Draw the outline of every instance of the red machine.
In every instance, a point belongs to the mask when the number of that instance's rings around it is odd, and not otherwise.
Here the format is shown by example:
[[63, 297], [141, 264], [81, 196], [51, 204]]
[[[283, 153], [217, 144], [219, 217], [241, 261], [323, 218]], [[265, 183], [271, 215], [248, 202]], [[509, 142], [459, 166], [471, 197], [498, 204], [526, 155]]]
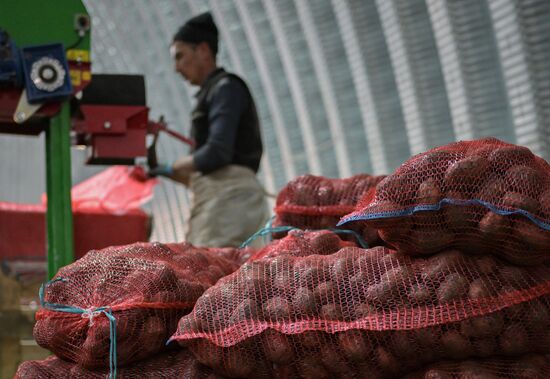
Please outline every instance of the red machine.
[[[132, 165], [136, 163], [136, 158], [147, 157], [146, 135], [150, 134], [157, 137], [159, 132], [163, 131], [189, 145], [193, 145], [193, 141], [178, 133], [167, 128], [162, 118], [157, 122], [149, 121], [148, 109], [145, 99], [145, 85], [143, 76], [135, 75], [93, 75], [91, 84], [85, 88], [80, 99], [74, 99], [73, 106], [72, 126], [75, 134], [75, 141], [77, 145], [85, 146], [88, 152], [87, 164], [123, 164]], [[154, 162], [148, 163], [154, 166]]]

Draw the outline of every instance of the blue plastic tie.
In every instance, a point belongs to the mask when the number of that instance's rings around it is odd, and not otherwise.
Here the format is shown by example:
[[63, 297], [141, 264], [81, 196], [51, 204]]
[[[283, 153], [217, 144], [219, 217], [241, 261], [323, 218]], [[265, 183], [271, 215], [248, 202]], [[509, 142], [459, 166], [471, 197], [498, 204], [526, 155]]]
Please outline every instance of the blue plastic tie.
[[117, 362], [116, 349], [117, 351], [116, 340], [116, 319], [112, 313], [111, 307], [103, 307], [84, 309], [77, 307], [54, 303], [49, 303], [44, 300], [44, 292], [47, 287], [58, 281], [67, 282], [67, 280], [60, 277], [41, 285], [39, 292], [40, 303], [42, 307], [50, 310], [75, 314], [81, 314], [83, 318], [89, 318], [91, 326], [94, 317], [102, 313], [109, 319], [110, 344], [109, 355], [109, 370], [110, 368], [109, 379], [116, 379]]
[[374, 213], [365, 215], [357, 215], [346, 218], [340, 221], [336, 226], [340, 226], [353, 221], [359, 221], [409, 216], [420, 211], [436, 211], [441, 209], [441, 206], [447, 204], [463, 206], [470, 205], [481, 205], [495, 213], [503, 216], [507, 216], [517, 214], [523, 215], [539, 227], [545, 230], [550, 230], [550, 223], [539, 220], [529, 212], [522, 209], [517, 209], [511, 210], [499, 208], [488, 202], [482, 200], [476, 199], [465, 200], [444, 198], [435, 204], [424, 204], [411, 207], [400, 210]]

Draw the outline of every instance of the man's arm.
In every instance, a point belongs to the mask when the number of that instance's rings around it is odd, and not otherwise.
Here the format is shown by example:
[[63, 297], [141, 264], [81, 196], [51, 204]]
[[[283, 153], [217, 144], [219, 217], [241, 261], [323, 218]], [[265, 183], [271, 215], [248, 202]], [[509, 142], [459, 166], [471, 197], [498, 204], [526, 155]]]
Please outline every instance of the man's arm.
[[187, 186], [188, 186], [191, 174], [196, 170], [206, 174], [224, 166], [230, 163], [233, 156], [236, 136], [240, 118], [245, 109], [247, 98], [247, 92], [241, 83], [225, 79], [218, 84], [212, 97], [208, 117], [210, 125], [208, 141], [191, 155], [180, 158], [171, 165], [163, 166], [151, 171], [155, 174], [166, 176]]
[[193, 165], [196, 170], [206, 174], [216, 170], [230, 163], [234, 154], [234, 147], [240, 119], [245, 109], [247, 98], [247, 92], [241, 83], [235, 80], [225, 78], [217, 84], [212, 96], [208, 117], [210, 126], [209, 131], [209, 136], [206, 143], [193, 153]]

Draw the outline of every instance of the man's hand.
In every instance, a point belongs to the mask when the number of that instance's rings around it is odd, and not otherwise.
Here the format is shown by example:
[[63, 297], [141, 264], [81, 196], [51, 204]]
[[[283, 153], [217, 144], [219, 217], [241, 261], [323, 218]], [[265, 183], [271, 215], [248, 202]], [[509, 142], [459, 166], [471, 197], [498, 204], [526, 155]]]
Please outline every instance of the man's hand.
[[190, 182], [191, 174], [196, 171], [193, 160], [193, 156], [190, 155], [179, 159], [172, 165], [173, 172], [171, 178], [179, 182], [184, 184], [185, 186], [189, 186]]

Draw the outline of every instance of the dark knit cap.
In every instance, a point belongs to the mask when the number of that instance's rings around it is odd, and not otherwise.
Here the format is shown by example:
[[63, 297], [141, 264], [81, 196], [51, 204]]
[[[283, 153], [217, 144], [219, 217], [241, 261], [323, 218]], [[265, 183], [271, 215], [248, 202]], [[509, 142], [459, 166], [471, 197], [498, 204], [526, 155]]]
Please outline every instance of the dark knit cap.
[[207, 42], [214, 54], [216, 54], [218, 50], [218, 30], [210, 13], [211, 12], [205, 12], [190, 19], [182, 26], [179, 29], [173, 38], [173, 42], [179, 41], [196, 44], [202, 42]]

